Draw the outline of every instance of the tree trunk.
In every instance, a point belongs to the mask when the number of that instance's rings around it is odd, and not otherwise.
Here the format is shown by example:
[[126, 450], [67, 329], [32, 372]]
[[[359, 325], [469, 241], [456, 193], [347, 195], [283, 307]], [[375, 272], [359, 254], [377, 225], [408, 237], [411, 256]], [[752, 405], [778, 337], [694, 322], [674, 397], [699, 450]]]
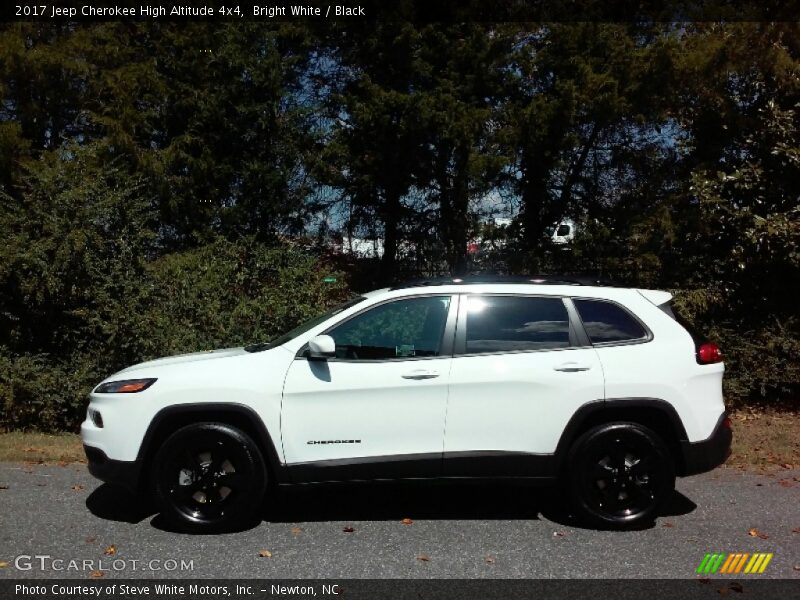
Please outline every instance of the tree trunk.
[[395, 280], [397, 268], [398, 230], [400, 215], [400, 194], [394, 189], [386, 190], [383, 221], [384, 227], [384, 242], [383, 255], [381, 260], [382, 270], [381, 277], [385, 283], [389, 283]]

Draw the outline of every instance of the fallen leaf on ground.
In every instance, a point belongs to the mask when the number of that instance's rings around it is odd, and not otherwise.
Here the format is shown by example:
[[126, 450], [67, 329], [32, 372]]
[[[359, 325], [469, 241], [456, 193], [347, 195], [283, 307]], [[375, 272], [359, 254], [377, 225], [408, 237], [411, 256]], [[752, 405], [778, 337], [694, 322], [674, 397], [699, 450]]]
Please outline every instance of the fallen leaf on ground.
[[553, 533], [553, 537], [563, 537], [567, 535], [565, 532], [561, 531], [554, 531]]
[[793, 467], [793, 465], [789, 463], [783, 463], [781, 466], [786, 469], [792, 469]]
[[748, 531], [748, 535], [752, 537], [757, 537], [761, 539], [768, 539], [768, 535], [761, 532], [756, 528], [752, 528]]
[[345, 526], [342, 531], [346, 533], [352, 533], [356, 530], [351, 526]]
[[7, 485], [0, 485], [0, 490], [4, 490], [9, 489], [9, 486]]
[[740, 583], [736, 582], [733, 582], [729, 584], [729, 589], [730, 589], [738, 593], [743, 593], [743, 587]]
[[103, 571], [98, 570], [94, 570], [90, 572], [90, 577], [93, 578], [100, 578], [104, 576], [104, 575]]
[[94, 536], [89, 536], [85, 538], [85, 542], [88, 543], [92, 543], [96, 541], [96, 537]]
[[795, 527], [797, 528], [792, 529], [792, 533], [796, 533], [800, 534], [800, 527]]
[[65, 467], [69, 464], [65, 461], [60, 461], [57, 463], [59, 467]]
[[401, 522], [404, 525], [411, 525], [413, 522], [413, 520], [409, 518], [403, 518]]
[[662, 524], [662, 527], [670, 528], [674, 527], [674, 524], [670, 522], [666, 522]]
[[794, 566], [794, 570], [800, 571], [800, 564], [798, 564]]
[[495, 564], [496, 560], [495, 558], [491, 556], [487, 556], [484, 561], [488, 564]]
[[104, 550], [104, 554], [107, 556], [112, 556], [116, 555], [117, 551], [116, 546], [114, 545], [110, 545]]
[[294, 535], [298, 535], [303, 532], [302, 528], [296, 527], [292, 527], [291, 529], [291, 533]]
[[430, 557], [426, 554], [421, 554], [417, 556], [416, 559], [423, 562], [427, 562], [430, 561]]
[[272, 553], [268, 550], [264, 549], [265, 550], [261, 550], [258, 552], [258, 556], [264, 558], [270, 558], [272, 557]]
[[79, 491], [84, 489], [84, 486], [79, 484], [78, 484], [71, 486], [71, 488], [74, 491]]
[[8, 567], [9, 563], [6, 561], [0, 561], [0, 568], [4, 568]]

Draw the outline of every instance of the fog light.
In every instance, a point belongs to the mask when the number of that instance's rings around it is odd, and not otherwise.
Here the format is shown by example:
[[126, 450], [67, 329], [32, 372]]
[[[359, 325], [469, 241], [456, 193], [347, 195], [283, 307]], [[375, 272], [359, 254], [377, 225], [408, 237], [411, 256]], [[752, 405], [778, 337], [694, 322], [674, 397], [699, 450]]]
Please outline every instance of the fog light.
[[89, 417], [93, 424], [98, 428], [103, 428], [103, 420], [101, 414], [97, 411], [93, 409], [89, 409]]

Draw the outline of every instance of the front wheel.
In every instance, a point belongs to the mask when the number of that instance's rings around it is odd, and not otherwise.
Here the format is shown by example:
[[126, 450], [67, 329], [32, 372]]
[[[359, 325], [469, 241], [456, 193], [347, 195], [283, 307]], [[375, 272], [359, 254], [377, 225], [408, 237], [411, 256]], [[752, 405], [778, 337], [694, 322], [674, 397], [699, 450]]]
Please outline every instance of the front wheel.
[[233, 529], [255, 518], [264, 496], [267, 480], [265, 463], [259, 448], [247, 434], [229, 424], [207, 422], [188, 425], [178, 430], [165, 441], [156, 453], [151, 474], [155, 498], [163, 516], [181, 528], [199, 532], [215, 532]]
[[573, 445], [569, 458], [569, 488], [577, 512], [592, 524], [602, 527], [618, 529], [636, 527], [653, 520], [660, 509], [673, 493], [675, 482], [674, 465], [668, 449], [659, 436], [649, 429], [639, 424], [621, 422], [597, 426], [584, 433]]

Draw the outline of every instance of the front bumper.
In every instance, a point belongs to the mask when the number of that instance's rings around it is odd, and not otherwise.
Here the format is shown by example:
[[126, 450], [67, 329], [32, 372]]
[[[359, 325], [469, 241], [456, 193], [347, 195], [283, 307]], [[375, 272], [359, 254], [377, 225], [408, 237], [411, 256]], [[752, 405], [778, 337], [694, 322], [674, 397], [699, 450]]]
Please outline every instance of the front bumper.
[[698, 442], [691, 442], [685, 441], [681, 442], [681, 447], [683, 462], [683, 467], [681, 475], [693, 475], [709, 471], [724, 463], [731, 454], [732, 431], [727, 414], [723, 413], [720, 418], [711, 436], [705, 440]]
[[84, 444], [84, 451], [87, 457], [89, 472], [95, 477], [104, 482], [126, 488], [132, 491], [139, 490], [140, 465], [138, 461], [121, 461], [108, 458], [103, 450]]

